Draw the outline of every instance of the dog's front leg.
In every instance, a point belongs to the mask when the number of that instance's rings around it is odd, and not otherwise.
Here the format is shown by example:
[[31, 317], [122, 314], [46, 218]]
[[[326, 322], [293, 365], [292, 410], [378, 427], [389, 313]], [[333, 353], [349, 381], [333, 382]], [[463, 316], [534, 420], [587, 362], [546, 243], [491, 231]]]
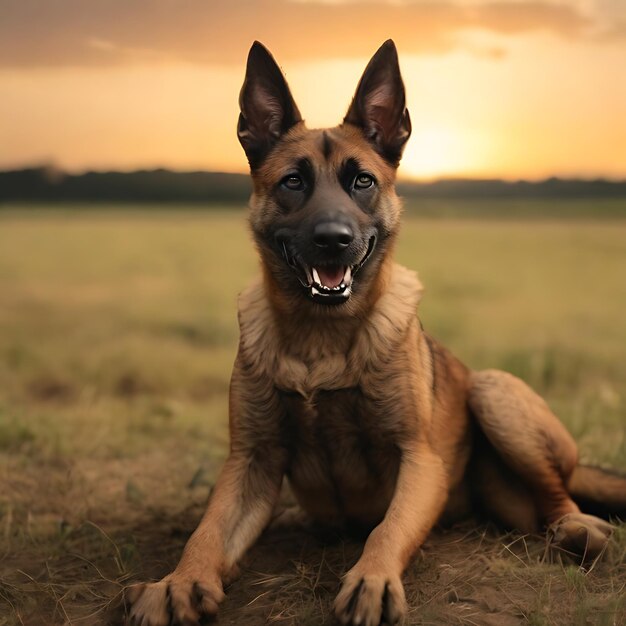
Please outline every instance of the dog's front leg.
[[342, 587], [335, 601], [335, 612], [341, 623], [365, 626], [377, 626], [382, 622], [395, 625], [405, 614], [407, 609], [401, 576], [411, 557], [424, 540], [442, 512], [447, 496], [447, 480], [443, 461], [425, 443], [412, 448], [403, 450], [401, 464], [394, 496], [383, 520], [372, 532], [367, 539], [362, 556], [354, 566], [344, 577]]
[[142, 626], [166, 626], [171, 623], [190, 625], [198, 624], [203, 617], [214, 615], [224, 595], [222, 583], [231, 576], [237, 562], [268, 524], [278, 497], [285, 468], [286, 454], [280, 443], [277, 432], [280, 421], [280, 408], [272, 385], [261, 377], [252, 378], [238, 359], [231, 383], [230, 411], [231, 451], [211, 495], [208, 507], [196, 531], [191, 535], [175, 570], [158, 582], [147, 584], [138, 584], [128, 588], [127, 596], [132, 606], [130, 612], [131, 622]]
[[238, 560], [255, 540], [269, 522], [280, 489], [282, 471], [273, 464], [268, 467], [268, 459], [234, 453], [229, 457], [215, 486], [206, 512], [184, 549], [182, 557], [175, 570], [156, 583], [134, 585], [128, 589], [128, 598], [132, 605], [130, 619], [143, 626], [165, 626], [171, 623], [196, 624], [202, 617], [215, 614], [223, 597], [222, 580], [229, 577]]

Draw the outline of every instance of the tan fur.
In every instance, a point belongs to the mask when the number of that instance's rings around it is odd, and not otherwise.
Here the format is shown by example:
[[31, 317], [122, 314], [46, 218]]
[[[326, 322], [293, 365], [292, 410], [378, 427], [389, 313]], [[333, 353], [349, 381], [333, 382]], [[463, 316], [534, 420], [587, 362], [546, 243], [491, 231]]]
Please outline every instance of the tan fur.
[[[548, 525], [554, 538], [569, 549], [589, 555], [601, 552], [611, 531], [609, 524], [580, 512], [567, 487], [583, 481], [576, 475], [577, 446], [546, 404], [519, 379], [499, 371], [472, 372], [423, 330], [416, 313], [423, 291], [417, 275], [391, 260], [402, 208], [394, 190], [395, 168], [383, 159], [358, 128], [348, 124], [324, 131], [310, 130], [297, 121], [253, 173], [250, 225], [262, 259], [262, 277], [243, 292], [239, 299], [240, 342], [230, 389], [230, 455], [217, 482], [206, 513], [188, 543], [177, 568], [160, 582], [130, 588], [131, 618], [143, 626], [165, 626], [170, 620], [196, 624], [202, 615], [214, 614], [223, 595], [222, 584], [231, 577], [238, 561], [271, 520], [284, 475], [307, 516], [325, 524], [369, 531], [361, 558], [345, 576], [335, 603], [335, 613], [342, 624], [395, 624], [407, 610], [401, 579], [403, 570], [437, 521], [467, 515], [476, 501], [501, 522], [528, 532]], [[277, 222], [296, 219], [284, 212], [273, 190], [303, 156], [311, 162], [317, 180], [311, 203], [347, 202], [336, 173], [347, 159], [354, 158], [379, 181], [375, 205], [364, 212], [347, 208], [365, 228], [374, 219], [388, 235], [380, 251], [360, 277], [358, 287], [347, 302], [337, 307], [314, 303], [282, 286], [289, 271], [264, 234]], [[251, 132], [245, 129], [245, 140], [251, 143]]]

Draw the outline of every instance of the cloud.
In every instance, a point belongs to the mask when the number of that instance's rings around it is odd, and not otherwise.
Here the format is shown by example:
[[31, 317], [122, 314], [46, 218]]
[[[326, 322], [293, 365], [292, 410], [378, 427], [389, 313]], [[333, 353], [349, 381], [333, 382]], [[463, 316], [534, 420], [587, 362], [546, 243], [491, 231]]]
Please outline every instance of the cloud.
[[[489, 2], [429, 1], [388, 2], [377, 0], [356, 3], [311, 1], [265, 0], [0, 0], [0, 67], [105, 66], [133, 63], [180, 62], [203, 64], [241, 64], [253, 39], [263, 40], [280, 58], [311, 59], [368, 56], [387, 38], [393, 37], [404, 54], [440, 54], [464, 47], [464, 33], [477, 30], [502, 35], [518, 35], [540, 31], [569, 39], [586, 38], [598, 24], [577, 6], [540, 1], [519, 3], [511, 0]], [[497, 59], [505, 53], [501, 46], [492, 47], [492, 54], [469, 47], [470, 52]]]

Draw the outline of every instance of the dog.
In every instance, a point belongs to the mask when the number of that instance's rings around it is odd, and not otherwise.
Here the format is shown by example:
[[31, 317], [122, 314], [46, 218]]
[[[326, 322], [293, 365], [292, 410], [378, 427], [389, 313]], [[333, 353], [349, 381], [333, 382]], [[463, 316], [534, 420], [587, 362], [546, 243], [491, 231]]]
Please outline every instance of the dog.
[[284, 477], [288, 480], [301, 509], [314, 520], [327, 526], [362, 529], [369, 533], [360, 559], [345, 575], [333, 609], [341, 624], [373, 626], [397, 623], [408, 611], [401, 577], [412, 556], [438, 521], [470, 515], [477, 505], [504, 526], [530, 533], [547, 527], [555, 543], [588, 559], [602, 553], [613, 528], [607, 521], [581, 511], [577, 502], [586, 502], [612, 514], [626, 511], [626, 478], [577, 463], [577, 444], [544, 402], [522, 381], [500, 370], [471, 371], [423, 329], [416, 314], [423, 288], [416, 274], [394, 263], [392, 255], [402, 208], [394, 188], [396, 169], [412, 129], [395, 44], [389, 39], [368, 63], [342, 125], [329, 129], [307, 130], [280, 68], [266, 48], [256, 41], [250, 51], [241, 95], [237, 134], [249, 161], [253, 183], [250, 211], [250, 226], [261, 259], [262, 277], [239, 296], [240, 341], [230, 388], [230, 454], [215, 485], [205, 514], [187, 544], [177, 568], [159, 582], [131, 586], [128, 593], [131, 621], [144, 626], [165, 626], [170, 623], [195, 624], [216, 612], [239, 560], [271, 521]]

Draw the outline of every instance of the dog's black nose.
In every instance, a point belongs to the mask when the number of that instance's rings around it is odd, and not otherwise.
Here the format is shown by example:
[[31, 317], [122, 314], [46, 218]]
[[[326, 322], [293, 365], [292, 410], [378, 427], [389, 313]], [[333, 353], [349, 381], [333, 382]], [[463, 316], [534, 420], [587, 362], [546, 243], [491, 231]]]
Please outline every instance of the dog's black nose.
[[315, 245], [321, 248], [325, 248], [331, 251], [339, 251], [347, 248], [354, 239], [354, 235], [352, 229], [347, 224], [336, 221], [322, 221], [315, 225], [313, 232], [313, 241]]

